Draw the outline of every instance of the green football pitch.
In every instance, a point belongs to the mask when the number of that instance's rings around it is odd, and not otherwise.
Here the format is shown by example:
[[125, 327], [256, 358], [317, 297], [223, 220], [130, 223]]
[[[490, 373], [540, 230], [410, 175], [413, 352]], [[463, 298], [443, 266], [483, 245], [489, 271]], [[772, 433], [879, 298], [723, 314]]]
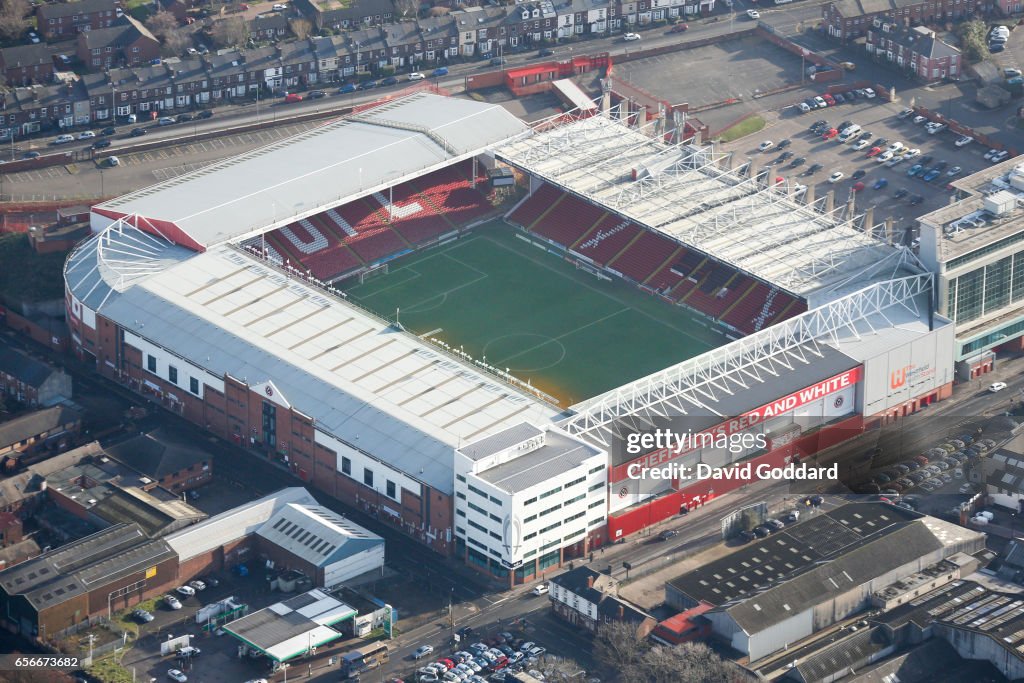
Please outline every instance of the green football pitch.
[[401, 324], [411, 333], [437, 339], [490, 365], [505, 369], [568, 406], [726, 343], [724, 335], [680, 307], [671, 306], [621, 281], [604, 281], [517, 237], [511, 227], [497, 223], [477, 229], [471, 236], [393, 261], [387, 274], [371, 275], [362, 285], [354, 281], [345, 290], [350, 299], [392, 321], [397, 313]]

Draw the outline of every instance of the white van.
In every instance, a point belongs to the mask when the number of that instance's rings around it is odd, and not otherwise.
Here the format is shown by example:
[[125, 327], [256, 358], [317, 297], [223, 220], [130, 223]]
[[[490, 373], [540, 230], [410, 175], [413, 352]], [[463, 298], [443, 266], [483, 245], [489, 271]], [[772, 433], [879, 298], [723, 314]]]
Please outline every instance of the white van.
[[840, 132], [839, 141], [844, 143], [857, 136], [861, 133], [862, 129], [859, 125], [853, 124]]

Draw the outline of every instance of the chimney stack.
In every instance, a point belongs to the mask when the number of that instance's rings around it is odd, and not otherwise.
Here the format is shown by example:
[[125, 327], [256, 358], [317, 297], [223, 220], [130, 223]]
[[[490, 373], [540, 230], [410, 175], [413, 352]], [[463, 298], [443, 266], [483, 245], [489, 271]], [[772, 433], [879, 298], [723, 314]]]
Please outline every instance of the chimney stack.
[[587, 580], [587, 587], [589, 588], [593, 588], [594, 581], [594, 577], [593, 576], [589, 576]]

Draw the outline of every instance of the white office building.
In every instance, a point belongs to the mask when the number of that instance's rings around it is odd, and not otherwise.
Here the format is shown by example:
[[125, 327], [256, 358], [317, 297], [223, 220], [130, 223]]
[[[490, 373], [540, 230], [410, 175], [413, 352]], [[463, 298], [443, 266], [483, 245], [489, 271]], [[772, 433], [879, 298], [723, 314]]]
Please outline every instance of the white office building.
[[542, 429], [525, 422], [458, 449], [455, 456], [455, 533], [457, 549], [469, 563], [500, 577], [508, 576], [511, 585], [539, 576], [548, 568], [588, 553], [593, 542], [601, 538], [607, 512], [607, 456], [604, 451], [554, 428]]

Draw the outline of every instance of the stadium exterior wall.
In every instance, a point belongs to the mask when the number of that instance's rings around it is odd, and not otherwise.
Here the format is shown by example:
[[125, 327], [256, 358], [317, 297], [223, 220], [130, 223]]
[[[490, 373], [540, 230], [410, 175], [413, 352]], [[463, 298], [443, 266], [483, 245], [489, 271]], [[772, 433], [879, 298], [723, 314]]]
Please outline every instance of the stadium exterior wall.
[[[353, 477], [342, 472], [342, 455], [325, 444], [338, 443], [334, 436], [318, 431], [310, 417], [278, 401], [272, 382], [254, 385], [230, 376], [216, 377], [193, 364], [166, 351], [140, 335], [127, 331], [66, 295], [67, 315], [75, 353], [82, 361], [95, 363], [96, 371], [221, 438], [288, 468], [291, 473], [325, 494], [367, 512], [446, 556], [455, 549], [451, 535], [453, 512], [451, 497], [411, 478], [369, 454], [361, 454], [381, 478], [400, 483], [395, 500], [353, 478], [362, 468], [352, 468]], [[264, 411], [272, 404], [276, 438], [274, 446], [269, 446], [264, 427]], [[175, 384], [167, 379], [169, 365], [177, 368], [179, 381]], [[200, 564], [214, 565], [225, 560], [212, 556]], [[190, 378], [199, 380], [197, 393], [191, 392]]]
[[[634, 506], [622, 513], [609, 515], [607, 537], [612, 543], [681, 513], [685, 509], [695, 509], [726, 493], [739, 489], [755, 480], [747, 480], [702, 480], [688, 486], [670, 491], [644, 504]], [[812, 434], [756, 457], [750, 461], [755, 469], [760, 465], [765, 464], [771, 467], [781, 467], [790, 462], [796, 461], [862, 433], [864, 422], [860, 415], [854, 415]], [[611, 484], [610, 499], [620, 495], [623, 487]]]

